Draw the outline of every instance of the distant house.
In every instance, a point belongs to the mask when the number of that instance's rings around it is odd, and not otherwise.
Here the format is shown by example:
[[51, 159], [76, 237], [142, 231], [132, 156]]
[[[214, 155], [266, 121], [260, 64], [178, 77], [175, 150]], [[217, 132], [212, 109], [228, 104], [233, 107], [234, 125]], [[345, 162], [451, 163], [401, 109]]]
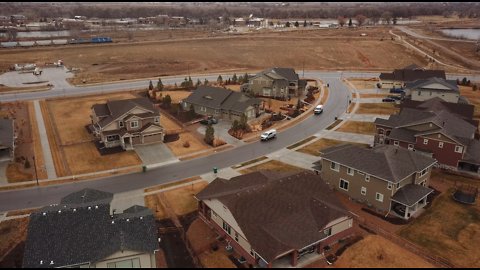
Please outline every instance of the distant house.
[[300, 80], [298, 75], [293, 68], [281, 68], [275, 67], [262, 71], [249, 79], [249, 91], [256, 96], [277, 98], [286, 100], [290, 97], [299, 95], [305, 90], [306, 82], [305, 80]]
[[318, 175], [311, 172], [302, 172], [291, 175], [268, 171], [259, 171], [235, 177], [229, 180], [217, 178], [195, 196], [199, 203], [199, 215], [208, 224], [232, 246], [234, 250], [243, 256], [250, 265], [264, 267], [271, 267], [280, 259], [289, 259], [292, 266], [302, 262], [302, 256], [312, 252], [322, 253], [325, 247], [333, 244], [351, 235], [353, 220], [351, 215], [343, 206]]
[[435, 77], [433, 78], [418, 80], [411, 82], [407, 82], [405, 86], [407, 96], [410, 96], [411, 100], [416, 101], [424, 101], [436, 97], [440, 98], [447, 102], [458, 103], [460, 98], [460, 92], [455, 80], [447, 80]]
[[44, 207], [31, 214], [25, 244], [23, 263], [23, 268], [56, 268], [60, 267], [75, 268], [118, 268], [122, 267], [133, 268], [156, 268], [155, 252], [159, 250], [157, 232], [153, 213], [147, 208], [135, 205], [125, 210], [121, 213], [114, 213], [110, 205], [114, 194], [92, 189], [85, 189], [66, 196], [57, 204]]
[[103, 104], [94, 104], [91, 108], [91, 124], [89, 127], [92, 132], [106, 148], [116, 147], [120, 146], [125, 150], [129, 150], [133, 149], [135, 145], [159, 142], [163, 142], [164, 136], [164, 130], [160, 123], [160, 114], [158, 109], [154, 107], [152, 103], [147, 98], [136, 98], [132, 99], [108, 101]]
[[246, 20], [242, 18], [236, 18], [233, 20], [233, 24], [236, 26], [246, 26]]
[[379, 77], [381, 86], [381, 88], [387, 89], [392, 88], [403, 88], [407, 82], [412, 82], [417, 80], [426, 79], [437, 77], [437, 78], [446, 79], [445, 70], [427, 70], [416, 65], [412, 64], [402, 69], [396, 69], [391, 73], [381, 73]]
[[19, 24], [21, 25], [26, 23], [27, 19], [27, 17], [23, 15], [12, 15], [11, 14], [10, 19], [13, 24]]
[[0, 119], [0, 162], [5, 161], [14, 161], [14, 154], [16, 145], [15, 144], [16, 135], [15, 134], [14, 124], [14, 120], [10, 119]]
[[188, 111], [193, 104], [193, 106], [196, 113], [205, 116], [213, 116], [220, 119], [239, 120], [244, 113], [249, 120], [256, 118], [260, 113], [260, 105], [262, 101], [256, 98], [251, 98], [242, 93], [223, 88], [206, 86], [199, 86], [196, 90], [182, 102], [183, 109]]
[[402, 218], [408, 219], [427, 204], [427, 197], [433, 190], [428, 188], [431, 169], [437, 160], [421, 154], [394, 146], [381, 146], [371, 149], [349, 144], [345, 144], [328, 148], [321, 151], [321, 160], [316, 163], [320, 168], [322, 178], [331, 187], [347, 195], [353, 199], [366, 204], [385, 214], [393, 211]]
[[382, 144], [388, 144], [427, 154], [438, 160], [439, 164], [443, 167], [453, 169], [460, 169], [480, 173], [480, 141], [475, 138], [478, 134], [478, 122], [466, 116], [469, 112], [465, 111], [461, 116], [462, 111], [452, 113], [452, 109], [446, 106], [447, 103], [440, 103], [438, 98], [429, 100], [413, 108], [406, 107], [402, 108], [399, 114], [390, 116], [389, 119], [384, 119], [376, 118], [375, 123], [376, 132], [374, 141], [375, 145]]

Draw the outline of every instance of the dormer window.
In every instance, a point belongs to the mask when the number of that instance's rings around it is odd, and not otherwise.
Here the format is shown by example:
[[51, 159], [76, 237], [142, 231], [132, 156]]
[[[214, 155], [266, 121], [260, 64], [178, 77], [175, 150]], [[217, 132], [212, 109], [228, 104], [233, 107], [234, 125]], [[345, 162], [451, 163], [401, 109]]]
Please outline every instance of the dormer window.
[[160, 117], [158, 116], [156, 116], [154, 120], [155, 121], [153, 122], [158, 124], [160, 121]]
[[133, 128], [138, 128], [139, 124], [138, 121], [133, 121], [131, 122], [130, 123], [130, 127]]
[[120, 128], [124, 127], [124, 125], [123, 121], [119, 121], [119, 126]]

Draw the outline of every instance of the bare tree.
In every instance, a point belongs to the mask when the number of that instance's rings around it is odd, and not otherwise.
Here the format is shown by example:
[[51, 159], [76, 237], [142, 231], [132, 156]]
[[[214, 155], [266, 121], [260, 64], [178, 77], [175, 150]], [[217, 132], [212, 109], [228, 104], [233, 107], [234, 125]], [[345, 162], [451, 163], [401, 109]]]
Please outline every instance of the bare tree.
[[337, 17], [339, 18], [337, 19], [340, 26], [342, 27], [344, 26], [346, 22], [346, 18], [342, 16], [339, 16], [341, 17]]
[[367, 18], [367, 17], [361, 14], [360, 14], [356, 16], [356, 21], [357, 19], [358, 25], [359, 27], [363, 25]]
[[388, 24], [392, 23], [391, 22], [391, 20], [393, 16], [391, 12], [387, 11], [383, 13], [382, 16], [381, 16], [384, 21]]

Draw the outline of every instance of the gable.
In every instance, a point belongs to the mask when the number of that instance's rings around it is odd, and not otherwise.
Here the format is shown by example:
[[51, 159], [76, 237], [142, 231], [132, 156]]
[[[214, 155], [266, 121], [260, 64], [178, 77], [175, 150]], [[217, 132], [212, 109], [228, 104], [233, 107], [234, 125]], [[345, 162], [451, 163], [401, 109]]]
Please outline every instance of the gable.
[[439, 126], [430, 121], [428, 122], [419, 124], [408, 126], [404, 126], [402, 127], [406, 128], [410, 130], [421, 131], [428, 131], [434, 129], [440, 128]]
[[209, 199], [207, 200], [203, 200], [203, 202], [219, 216], [225, 221], [237, 232], [244, 238], [248, 240], [244, 233], [241, 229], [239, 225], [233, 215], [227, 207], [221, 202], [217, 199]]
[[427, 133], [419, 134], [419, 137], [435, 140], [447, 142], [456, 144], [461, 143], [448, 136], [440, 132], [436, 132], [434, 133]]
[[163, 128], [159, 126], [153, 124], [149, 126], [149, 127], [142, 131], [142, 133], [151, 132], [159, 131], [163, 131]]

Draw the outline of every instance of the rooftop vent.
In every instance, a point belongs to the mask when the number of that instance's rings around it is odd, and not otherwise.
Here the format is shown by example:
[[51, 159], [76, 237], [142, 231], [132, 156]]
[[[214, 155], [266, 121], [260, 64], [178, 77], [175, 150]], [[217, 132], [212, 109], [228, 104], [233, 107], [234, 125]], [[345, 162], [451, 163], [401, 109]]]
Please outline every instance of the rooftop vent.
[[91, 206], [90, 207], [89, 205], [88, 210], [91, 210]]
[[73, 212], [76, 212], [76, 208], [75, 209], [74, 207]]
[[43, 265], [43, 260], [40, 260], [40, 265]]
[[61, 210], [58, 210], [59, 215], [61, 212]]
[[207, 96], [203, 96], [203, 98], [211, 100], [212, 100], [214, 99], [210, 96], [206, 95]]
[[143, 216], [142, 217], [141, 215], [140, 220], [143, 220]]
[[42, 215], [45, 216], [46, 216], [46, 212], [43, 212]]
[[127, 218], [126, 221], [129, 222], [129, 218]]
[[111, 224], [114, 224], [115, 222], [116, 221], [112, 221]]
[[96, 204], [95, 209], [98, 209], [98, 205], [97, 206]]
[[50, 265], [53, 265], [54, 264], [53, 259], [51, 262], [50, 260]]

